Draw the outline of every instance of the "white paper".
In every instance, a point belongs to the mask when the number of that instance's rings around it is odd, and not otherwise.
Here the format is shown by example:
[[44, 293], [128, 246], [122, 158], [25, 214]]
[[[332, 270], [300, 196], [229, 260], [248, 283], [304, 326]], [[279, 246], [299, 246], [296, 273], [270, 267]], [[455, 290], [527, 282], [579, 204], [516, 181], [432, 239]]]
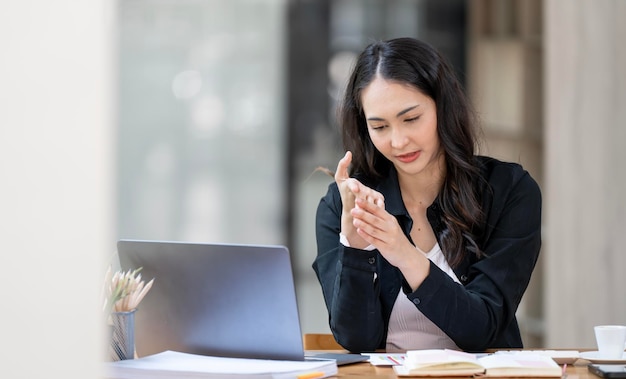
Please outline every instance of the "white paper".
[[232, 378], [242, 377], [259, 378], [294, 378], [298, 375], [314, 372], [324, 373], [319, 378], [330, 376], [337, 373], [337, 367], [335, 361], [331, 360], [325, 361], [293, 361], [229, 358], [189, 354], [171, 351], [167, 351], [138, 359], [105, 363], [105, 378], [128, 379], [159, 378], [211, 378], [215, 377]]

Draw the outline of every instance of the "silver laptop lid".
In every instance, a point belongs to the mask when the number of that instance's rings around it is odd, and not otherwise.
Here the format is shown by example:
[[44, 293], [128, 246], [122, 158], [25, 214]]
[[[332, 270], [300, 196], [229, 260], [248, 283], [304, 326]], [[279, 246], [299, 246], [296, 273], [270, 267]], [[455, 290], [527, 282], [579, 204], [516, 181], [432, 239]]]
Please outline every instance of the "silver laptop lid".
[[143, 356], [167, 350], [209, 355], [270, 359], [304, 360], [304, 354], [291, 264], [288, 249], [283, 246], [216, 244], [157, 241], [120, 240], [117, 247], [121, 267], [124, 271], [141, 267], [142, 279], [156, 278], [152, 288], [139, 305], [135, 321], [135, 336], [137, 355]]

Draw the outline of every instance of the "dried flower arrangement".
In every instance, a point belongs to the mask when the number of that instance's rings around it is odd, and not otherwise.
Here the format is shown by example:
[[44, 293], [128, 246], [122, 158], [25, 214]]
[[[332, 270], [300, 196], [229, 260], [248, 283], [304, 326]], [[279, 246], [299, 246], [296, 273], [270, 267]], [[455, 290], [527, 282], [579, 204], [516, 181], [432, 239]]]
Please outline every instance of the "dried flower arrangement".
[[118, 271], [113, 274], [110, 266], [105, 276], [104, 289], [103, 287], [104, 297], [103, 311], [107, 314], [114, 312], [128, 312], [136, 309], [141, 301], [153, 285], [154, 278], [146, 284], [141, 278], [140, 272], [142, 268], [131, 270], [124, 272]]

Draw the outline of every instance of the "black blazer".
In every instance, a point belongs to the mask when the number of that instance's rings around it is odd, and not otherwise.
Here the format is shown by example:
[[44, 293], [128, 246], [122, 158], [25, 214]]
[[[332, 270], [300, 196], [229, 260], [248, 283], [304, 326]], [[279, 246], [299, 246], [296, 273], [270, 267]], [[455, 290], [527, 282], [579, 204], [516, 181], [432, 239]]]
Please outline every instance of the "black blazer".
[[[477, 157], [481, 170], [482, 179], [481, 204], [486, 216], [486, 224], [479, 226], [477, 243], [486, 256], [479, 259], [472, 253], [468, 253], [461, 264], [453, 270], [463, 285], [458, 284], [431, 262], [430, 274], [413, 293], [398, 269], [387, 262], [377, 250], [367, 251], [346, 247], [339, 243], [342, 206], [339, 192], [335, 183], [330, 184], [326, 195], [319, 201], [316, 218], [317, 257], [312, 265], [321, 285], [329, 316], [330, 327], [337, 341], [350, 352], [362, 352], [385, 348], [387, 331], [392, 308], [400, 286], [419, 310], [451, 338], [464, 351], [482, 351], [488, 348], [522, 348], [522, 342], [515, 313], [528, 284], [539, 254], [541, 243], [541, 194], [538, 185], [519, 164], [501, 162], [487, 157]], [[408, 237], [413, 223], [402, 201], [396, 171], [392, 169], [388, 177], [372, 187], [384, 195], [386, 210], [395, 216]], [[428, 209], [427, 216], [440, 244], [443, 227], [437, 199]]]

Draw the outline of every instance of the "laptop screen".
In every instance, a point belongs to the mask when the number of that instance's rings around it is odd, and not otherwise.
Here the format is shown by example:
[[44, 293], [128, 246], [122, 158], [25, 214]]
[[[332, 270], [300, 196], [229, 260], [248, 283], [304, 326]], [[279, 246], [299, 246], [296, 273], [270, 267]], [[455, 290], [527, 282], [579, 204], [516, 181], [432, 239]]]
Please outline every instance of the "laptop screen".
[[287, 248], [282, 246], [192, 243], [163, 241], [120, 240], [117, 247], [122, 270], [142, 268], [141, 275], [146, 281], [155, 278], [153, 286], [137, 309], [135, 323], [135, 343], [138, 356], [143, 356], [169, 350], [199, 354], [234, 357], [272, 359], [303, 360], [304, 354], [290, 257]]

